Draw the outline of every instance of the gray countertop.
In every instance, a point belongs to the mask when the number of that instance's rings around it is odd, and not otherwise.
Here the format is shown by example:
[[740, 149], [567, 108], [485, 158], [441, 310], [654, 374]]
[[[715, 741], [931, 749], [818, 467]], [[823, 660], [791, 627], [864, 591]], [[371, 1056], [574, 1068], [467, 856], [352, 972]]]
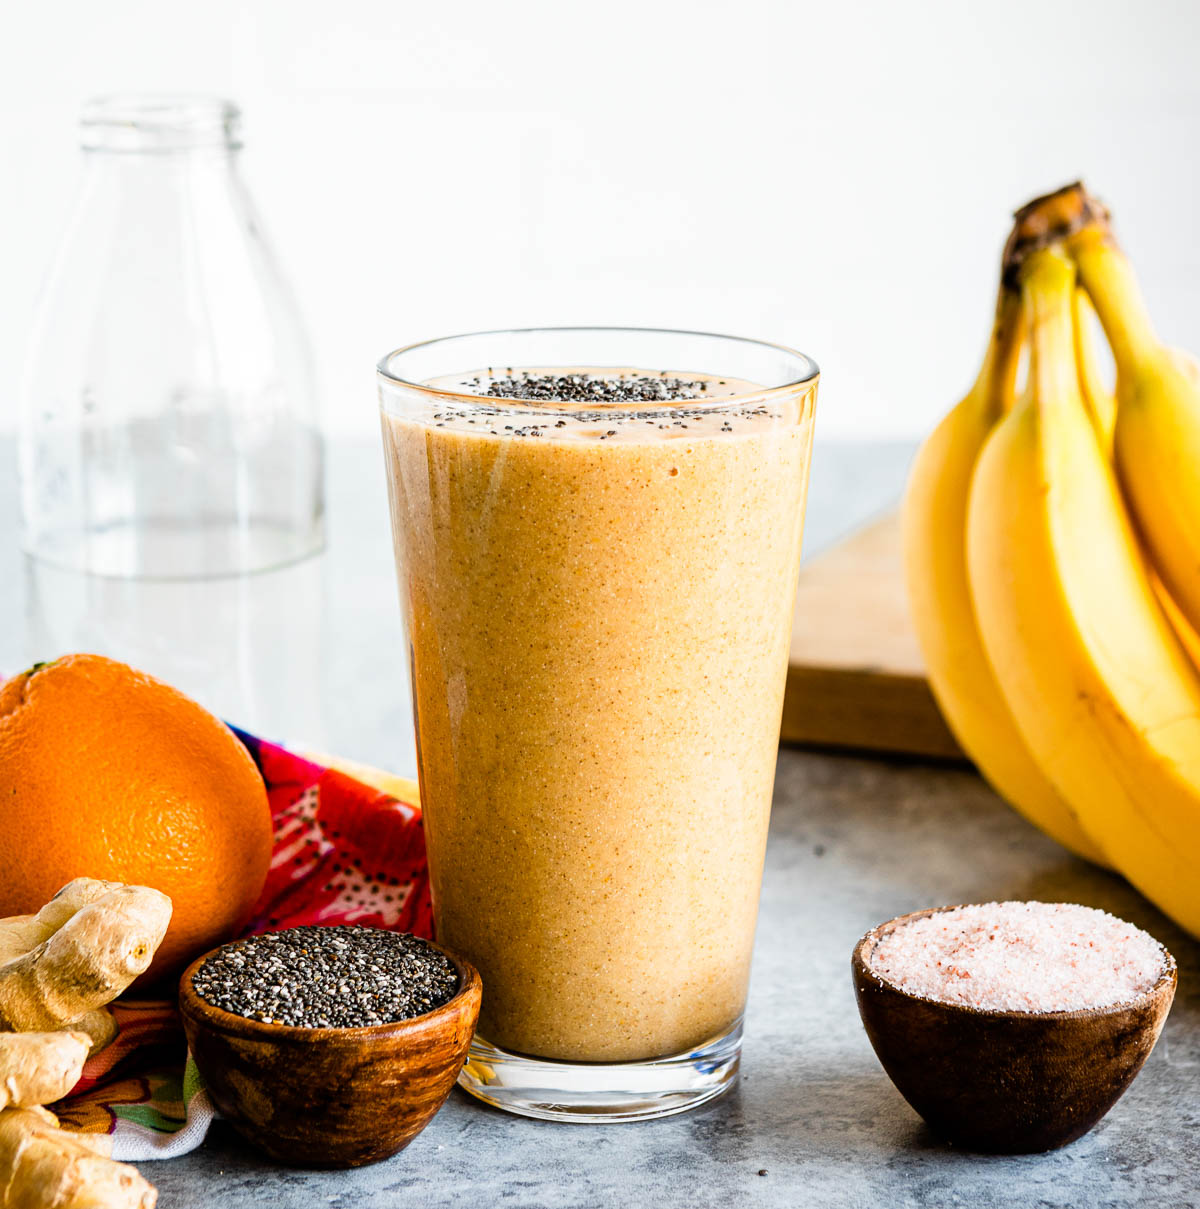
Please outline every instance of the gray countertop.
[[[690, 1114], [638, 1125], [592, 1127], [527, 1121], [490, 1110], [457, 1091], [426, 1131], [401, 1156], [354, 1172], [316, 1173], [276, 1168], [218, 1123], [201, 1149], [182, 1159], [143, 1166], [160, 1190], [160, 1206], [355, 1206], [658, 1206], [1073, 1206], [1200, 1206], [1200, 949], [1118, 878], [1078, 862], [1027, 825], [964, 768], [783, 750], [780, 757], [740, 1085], [722, 1100]], [[1131, 1090], [1094, 1132], [1063, 1151], [1041, 1156], [985, 1157], [954, 1151], [937, 1142], [903, 1101], [877, 1063], [857, 1017], [849, 973], [850, 948], [870, 925], [927, 905], [1003, 898], [1068, 899], [1108, 909], [1153, 932], [1179, 959], [1181, 988], [1159, 1045]], [[332, 449], [330, 550], [305, 566], [235, 585], [191, 587], [85, 583], [31, 569], [16, 553], [13, 475], [0, 474], [0, 668], [15, 668], [68, 649], [103, 649], [173, 679], [217, 711], [256, 730], [411, 772], [412, 742], [378, 450], [343, 445]], [[817, 550], [896, 499], [910, 450], [890, 445], [842, 446], [817, 443], [806, 547]], [[0, 465], [11, 467], [11, 445], [2, 445]]]

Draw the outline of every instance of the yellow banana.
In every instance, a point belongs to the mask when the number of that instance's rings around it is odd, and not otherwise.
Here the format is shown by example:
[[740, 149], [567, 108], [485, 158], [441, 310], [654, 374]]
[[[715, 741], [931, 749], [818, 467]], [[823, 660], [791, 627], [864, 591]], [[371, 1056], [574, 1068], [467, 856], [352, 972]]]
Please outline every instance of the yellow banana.
[[1088, 833], [1137, 888], [1186, 928], [1200, 935], [1200, 680], [1159, 605], [1114, 476], [1084, 407], [1074, 355], [1072, 325], [1073, 266], [1061, 252], [1043, 249], [1030, 255], [1020, 275], [1031, 344], [1029, 390], [994, 430], [978, 460], [968, 502], [967, 546], [970, 587], [985, 648], [1007, 704], [1040, 768], [1077, 811]]
[[1155, 593], [1162, 608], [1194, 667], [1200, 668], [1200, 635], [1191, 625], [1167, 591], [1161, 580], [1151, 569], [1151, 578]]
[[1082, 279], [1100, 315], [1117, 364], [1117, 414], [1113, 445], [1113, 458], [1125, 497], [1153, 564], [1175, 603], [1194, 628], [1200, 628], [1200, 385], [1195, 364], [1188, 356], [1163, 345], [1155, 334], [1129, 262], [1103, 227], [1084, 229], [1070, 243]]
[[987, 354], [974, 386], [922, 445], [911, 470], [902, 513], [904, 557], [911, 611], [934, 695], [961, 747], [995, 789], [1033, 823], [1080, 856], [1101, 862], [1101, 854], [1033, 760], [999, 691], [979, 638], [967, 579], [965, 533], [966, 506], [971, 477], [978, 454], [992, 428], [1011, 403], [1020, 348], [1021, 302], [1015, 290], [1001, 289]]
[[1085, 290], [1076, 288], [1073, 298], [1074, 343], [1080, 386], [1089, 415], [1106, 456], [1111, 454], [1116, 415], [1116, 398], [1104, 383], [1098, 362], [1094, 327], [1096, 320], [1096, 314]]
[[[1111, 458], [1117, 407], [1115, 395], [1105, 385], [1097, 360], [1094, 332], [1095, 311], [1085, 291], [1077, 287], [1074, 297], [1075, 347], [1081, 391], [1091, 420], [1103, 450]], [[1161, 579], [1151, 566], [1150, 575], [1155, 594], [1194, 666], [1200, 667], [1200, 636], [1183, 614], [1166, 589]]]

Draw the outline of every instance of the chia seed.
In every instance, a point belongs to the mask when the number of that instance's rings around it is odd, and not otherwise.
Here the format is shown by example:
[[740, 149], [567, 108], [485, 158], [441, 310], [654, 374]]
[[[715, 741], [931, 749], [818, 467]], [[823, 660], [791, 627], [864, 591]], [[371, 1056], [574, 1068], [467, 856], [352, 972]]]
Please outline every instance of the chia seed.
[[588, 374], [528, 375], [516, 378], [509, 369], [508, 376], [490, 381], [486, 392], [488, 396], [507, 399], [594, 403], [671, 402], [694, 399], [707, 390], [707, 383], [673, 377], [644, 375], [614, 378]]
[[425, 941], [412, 935], [353, 925], [297, 927], [280, 932], [257, 935], [227, 944], [200, 966], [192, 980], [193, 989], [204, 1001], [244, 1018], [301, 1028], [355, 1028], [401, 1021], [428, 1013], [449, 1001], [460, 988], [454, 964]]
[[480, 375], [460, 380], [471, 385], [479, 403], [470, 407], [445, 406], [433, 415], [434, 427], [474, 425], [494, 436], [530, 439], [552, 437], [563, 430], [595, 427], [596, 431], [587, 434], [602, 442], [617, 437], [632, 425], [687, 432], [691, 425], [706, 425], [719, 416], [721, 433], [734, 433], [733, 421], [754, 421], [781, 416], [780, 409], [753, 401], [737, 404], [712, 393], [709, 380], [659, 374], [622, 372], [608, 375], [577, 372], [535, 374], [525, 370], [509, 371], [502, 377], [489, 369], [486, 381]]

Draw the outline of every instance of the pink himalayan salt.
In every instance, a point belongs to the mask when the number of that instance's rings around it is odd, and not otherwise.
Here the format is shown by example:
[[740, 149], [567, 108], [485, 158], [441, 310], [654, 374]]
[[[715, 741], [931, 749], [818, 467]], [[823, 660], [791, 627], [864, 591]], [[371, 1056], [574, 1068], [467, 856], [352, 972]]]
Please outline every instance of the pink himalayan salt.
[[1169, 958], [1161, 945], [1145, 932], [1103, 911], [1075, 904], [1009, 901], [964, 906], [926, 916], [897, 927], [874, 946], [867, 961], [871, 970], [908, 993], [938, 1001], [983, 1009], [1034, 1013], [1104, 1007], [1127, 1002], [1153, 987]]

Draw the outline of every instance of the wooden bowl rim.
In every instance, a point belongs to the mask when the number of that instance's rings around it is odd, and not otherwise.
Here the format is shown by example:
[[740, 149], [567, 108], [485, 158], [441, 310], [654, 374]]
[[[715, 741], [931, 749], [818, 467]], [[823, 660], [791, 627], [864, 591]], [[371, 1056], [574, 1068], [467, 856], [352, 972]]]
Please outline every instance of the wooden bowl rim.
[[1170, 951], [1156, 938], [1151, 936], [1163, 954], [1163, 968], [1155, 983], [1134, 998], [1103, 1006], [1049, 1011], [1024, 1011], [1017, 1009], [985, 1009], [966, 1004], [948, 1002], [906, 990], [871, 967], [866, 956], [882, 938], [900, 926], [917, 919], [954, 910], [962, 906], [976, 906], [988, 904], [951, 904], [945, 906], [922, 909], [897, 916], [868, 930], [855, 945], [852, 956], [852, 965], [856, 974], [863, 979], [873, 981], [905, 998], [970, 1018], [1012, 1021], [1084, 1021], [1100, 1019], [1150, 1003], [1164, 995], [1169, 988], [1173, 991], [1177, 982], [1177, 963]]
[[221, 945], [198, 957], [188, 966], [180, 978], [179, 1001], [181, 1015], [188, 1016], [201, 1026], [214, 1031], [266, 1042], [290, 1041], [309, 1044], [357, 1046], [427, 1031], [435, 1032], [449, 1024], [449, 1018], [458, 1015], [466, 998], [480, 996], [482, 987], [481, 978], [474, 966], [456, 953], [426, 938], [418, 937], [452, 962], [459, 977], [459, 988], [447, 1002], [429, 1011], [407, 1019], [363, 1026], [301, 1027], [256, 1020], [230, 1012], [204, 999], [193, 989], [192, 978], [202, 964], [227, 946]]

